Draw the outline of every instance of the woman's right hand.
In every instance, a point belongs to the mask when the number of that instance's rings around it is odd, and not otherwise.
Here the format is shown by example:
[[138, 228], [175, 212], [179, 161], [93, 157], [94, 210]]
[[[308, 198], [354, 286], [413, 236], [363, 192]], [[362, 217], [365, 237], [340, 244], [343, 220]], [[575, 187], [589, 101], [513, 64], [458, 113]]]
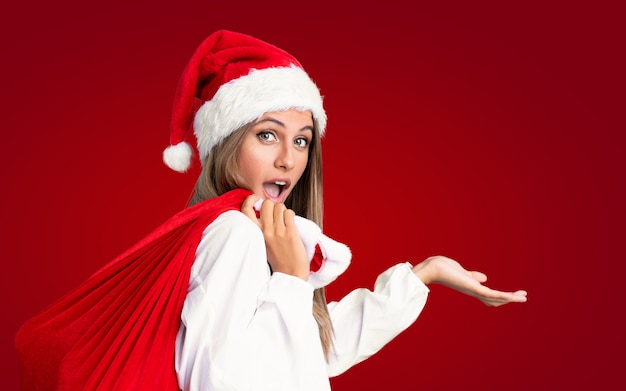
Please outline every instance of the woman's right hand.
[[258, 196], [252, 195], [247, 197], [242, 205], [241, 211], [260, 227], [265, 240], [268, 261], [273, 271], [295, 276], [308, 281], [310, 267], [305, 248], [295, 223], [295, 212], [289, 209], [282, 203], [275, 203], [270, 200], [263, 200], [258, 219], [254, 207], [255, 202], [259, 200]]

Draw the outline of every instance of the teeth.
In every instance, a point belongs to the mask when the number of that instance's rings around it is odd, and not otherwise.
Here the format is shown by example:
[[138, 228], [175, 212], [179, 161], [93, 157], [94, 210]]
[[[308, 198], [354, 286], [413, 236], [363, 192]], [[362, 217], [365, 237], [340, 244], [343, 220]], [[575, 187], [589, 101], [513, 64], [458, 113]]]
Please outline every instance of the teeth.
[[286, 182], [284, 181], [275, 181], [274, 183], [277, 185], [282, 186], [286, 185]]

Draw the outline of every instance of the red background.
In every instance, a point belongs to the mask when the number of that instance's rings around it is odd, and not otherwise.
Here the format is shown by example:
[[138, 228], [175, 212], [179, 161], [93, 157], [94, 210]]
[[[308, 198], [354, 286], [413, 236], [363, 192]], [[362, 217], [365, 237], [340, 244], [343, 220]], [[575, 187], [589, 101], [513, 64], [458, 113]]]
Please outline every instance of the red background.
[[177, 2], [175, 6], [146, 2], [69, 3], [31, 2], [3, 7], [0, 18], [1, 66], [0, 166], [3, 266], [0, 283], [2, 302], [0, 331], [3, 389], [17, 389], [17, 367], [12, 339], [18, 327], [185, 205], [198, 168], [186, 176], [169, 171], [161, 162], [161, 150], [167, 145], [169, 116], [174, 89], [186, 61], [201, 40], [216, 29], [225, 28], [255, 35], [295, 54], [322, 90], [329, 118], [328, 134], [324, 141], [326, 214], [326, 233], [350, 245], [354, 255], [352, 267], [327, 290], [334, 300], [356, 287], [371, 287], [377, 274], [393, 264], [407, 260], [415, 262], [433, 254], [445, 254], [487, 274], [494, 289], [528, 289], [529, 303], [488, 309], [476, 300], [434, 285], [423, 314], [415, 324], [375, 356], [331, 381], [335, 390], [444, 390], [615, 389], [623, 380], [624, 325], [623, 282], [626, 270], [623, 248], [626, 221], [624, 173], [624, 37], [622, 12], [606, 1], [590, 7], [567, 2], [468, 2], [407, 5], [387, 0], [385, 6], [321, 1], [297, 3], [278, 1], [258, 6], [257, 2]]

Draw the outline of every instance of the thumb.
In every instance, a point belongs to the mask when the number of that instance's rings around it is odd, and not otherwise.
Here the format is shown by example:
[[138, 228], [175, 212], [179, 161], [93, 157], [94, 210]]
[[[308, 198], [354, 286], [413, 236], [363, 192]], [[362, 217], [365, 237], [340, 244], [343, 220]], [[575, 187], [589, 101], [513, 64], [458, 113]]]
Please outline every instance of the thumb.
[[242, 204], [241, 208], [241, 212], [248, 217], [254, 222], [258, 225], [259, 225], [257, 214], [254, 208], [254, 204], [261, 198], [255, 195], [251, 195], [247, 197], [246, 198]]

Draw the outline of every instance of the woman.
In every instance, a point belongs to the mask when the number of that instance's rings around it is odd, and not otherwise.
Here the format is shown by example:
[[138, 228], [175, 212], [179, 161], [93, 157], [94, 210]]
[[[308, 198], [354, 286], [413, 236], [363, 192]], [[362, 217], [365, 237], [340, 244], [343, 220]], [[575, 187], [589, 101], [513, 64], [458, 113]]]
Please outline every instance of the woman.
[[[177, 344], [177, 370], [181, 387], [192, 390], [251, 389], [320, 390], [329, 388], [327, 376], [338, 374], [373, 354], [415, 320], [424, 305], [428, 290], [424, 283], [439, 282], [476, 296], [491, 306], [525, 300], [525, 292], [509, 293], [493, 291], [481, 285], [485, 275], [464, 271], [458, 263], [443, 257], [433, 257], [413, 267], [403, 263], [394, 267], [380, 277], [374, 291], [357, 290], [339, 302], [330, 304], [330, 315], [324, 298], [323, 287], [346, 268], [350, 257], [348, 249], [320, 234], [316, 241], [325, 255], [322, 268], [311, 274], [310, 267], [311, 250], [307, 253], [301, 236], [313, 237], [296, 223], [296, 215], [307, 217], [321, 226], [322, 206], [321, 150], [320, 137], [324, 132], [326, 119], [318, 90], [293, 57], [252, 38], [244, 45], [223, 43], [234, 35], [226, 32], [209, 50], [200, 48], [202, 60], [221, 65], [205, 79], [220, 80], [217, 89], [209, 84], [198, 89], [200, 96], [208, 97], [196, 115], [194, 126], [203, 166], [193, 202], [213, 198], [237, 188], [245, 188], [253, 193], [243, 204], [242, 211], [250, 221], [236, 211], [225, 212], [204, 231], [192, 270], [191, 286], [182, 313], [182, 322]], [[252, 61], [248, 45], [279, 52], [281, 57], [266, 68], [247, 65], [241, 72], [239, 60]], [[234, 118], [246, 118], [249, 122], [237, 129], [217, 115], [236, 106]], [[214, 59], [234, 47], [246, 52], [224, 62]], [[222, 141], [207, 141], [213, 134], [233, 131]], [[234, 71], [239, 77], [223, 81], [221, 75]], [[259, 200], [264, 200], [258, 218], [253, 206]], [[322, 285], [317, 282], [320, 270], [326, 273]], [[191, 60], [192, 75], [197, 75], [196, 61]], [[172, 140], [180, 146], [181, 137]], [[215, 250], [215, 243], [221, 243], [220, 250]]]

